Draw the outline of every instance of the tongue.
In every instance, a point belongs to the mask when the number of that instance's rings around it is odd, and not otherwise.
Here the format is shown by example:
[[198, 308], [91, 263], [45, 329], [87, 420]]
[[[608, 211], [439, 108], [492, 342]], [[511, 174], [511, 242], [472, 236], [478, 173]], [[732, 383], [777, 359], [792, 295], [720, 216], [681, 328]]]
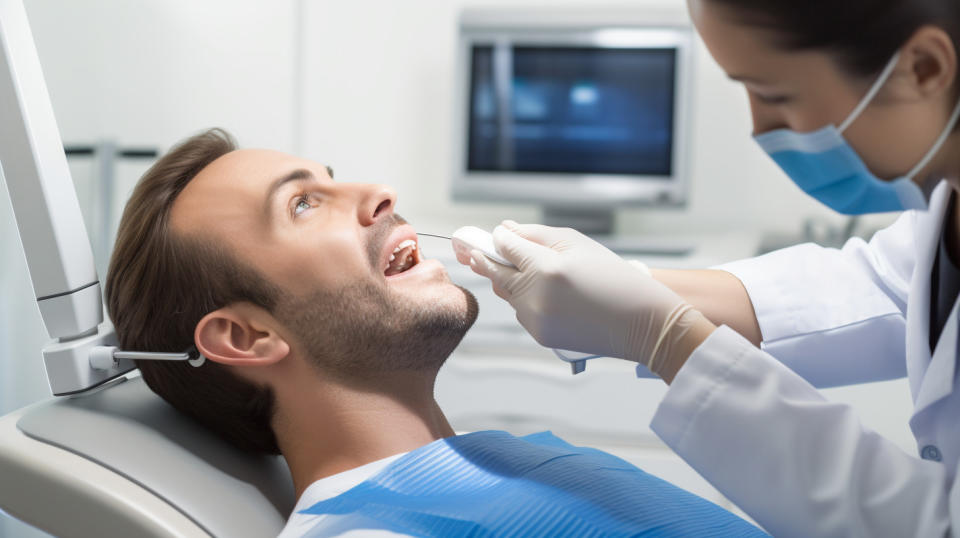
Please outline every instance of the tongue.
[[412, 253], [413, 247], [406, 247], [395, 254], [394, 260], [390, 262], [385, 272], [385, 276], [390, 276], [401, 273], [405, 271], [414, 265], [413, 252]]

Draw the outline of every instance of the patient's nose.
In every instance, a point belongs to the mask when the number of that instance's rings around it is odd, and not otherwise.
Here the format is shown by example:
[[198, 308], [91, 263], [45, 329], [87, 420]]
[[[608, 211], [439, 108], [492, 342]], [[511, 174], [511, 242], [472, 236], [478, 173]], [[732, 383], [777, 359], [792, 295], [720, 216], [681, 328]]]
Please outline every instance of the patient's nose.
[[366, 226], [372, 225], [380, 219], [393, 214], [393, 209], [396, 202], [397, 196], [396, 192], [391, 188], [385, 185], [363, 185], [364, 196], [359, 207], [359, 219], [361, 223]]

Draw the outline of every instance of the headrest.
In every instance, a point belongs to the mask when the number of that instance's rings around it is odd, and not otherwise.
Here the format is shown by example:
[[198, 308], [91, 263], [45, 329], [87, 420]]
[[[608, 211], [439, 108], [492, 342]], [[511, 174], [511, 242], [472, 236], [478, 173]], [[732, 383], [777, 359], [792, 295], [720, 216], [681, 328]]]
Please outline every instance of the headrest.
[[40, 405], [23, 416], [16, 425], [28, 436], [73, 452], [125, 476], [163, 499], [213, 536], [275, 536], [281, 531], [295, 503], [293, 485], [287, 465], [281, 457], [255, 456], [236, 449], [172, 407], [149, 390], [141, 377], [119, 381], [95, 392], [53, 400], [49, 405]]

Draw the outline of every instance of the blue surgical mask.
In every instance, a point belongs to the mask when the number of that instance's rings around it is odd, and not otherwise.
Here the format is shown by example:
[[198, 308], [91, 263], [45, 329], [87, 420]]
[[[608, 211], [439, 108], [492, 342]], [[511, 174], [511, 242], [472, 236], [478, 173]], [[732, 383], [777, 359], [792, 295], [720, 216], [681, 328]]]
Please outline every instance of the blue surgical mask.
[[900, 56], [899, 51], [890, 61], [874, 84], [848, 118], [838, 127], [831, 125], [811, 133], [801, 133], [786, 129], [775, 130], [754, 137], [757, 142], [802, 190], [827, 206], [842, 214], [854, 215], [927, 208], [927, 197], [912, 179], [927, 166], [946, 141], [960, 117], [960, 102], [956, 107], [945, 129], [925, 157], [907, 174], [891, 181], [884, 181], [873, 174], [856, 152], [844, 138], [842, 133], [847, 130], [873, 100], [890, 77]]

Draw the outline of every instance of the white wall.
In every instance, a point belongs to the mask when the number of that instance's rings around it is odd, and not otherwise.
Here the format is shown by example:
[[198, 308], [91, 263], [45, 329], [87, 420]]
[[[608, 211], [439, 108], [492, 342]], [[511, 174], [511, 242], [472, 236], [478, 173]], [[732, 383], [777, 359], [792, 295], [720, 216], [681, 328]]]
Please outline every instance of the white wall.
[[[291, 151], [295, 147], [294, 126], [297, 3], [292, 0], [264, 2], [253, 0], [157, 0], [130, 2], [126, 0], [26, 0], [25, 2], [63, 140], [68, 144], [90, 143], [107, 137], [126, 145], [152, 146], [164, 149], [195, 131], [221, 125], [235, 134], [244, 146], [262, 146]], [[0, 189], [0, 340], [0, 415], [49, 395], [39, 350], [46, 340], [20, 247], [6, 189]], [[117, 216], [133, 184], [146, 167], [128, 163], [118, 166]], [[76, 158], [71, 167], [84, 200], [94, 167]], [[28, 530], [13, 521], [0, 519], [0, 536], [33, 536]]]
[[[303, 138], [305, 156], [333, 164], [339, 178], [389, 183], [400, 191], [399, 209], [411, 222], [438, 226], [438, 232], [468, 222], [491, 227], [507, 216], [522, 222], [540, 217], [534, 206], [455, 204], [449, 200], [449, 177], [454, 169], [453, 102], [457, 17], [461, 8], [499, 6], [556, 9], [565, 5], [603, 9], [672, 11], [686, 19], [684, 0], [621, 0], [618, 4], [548, 0], [412, 0], [399, 3], [391, 0], [305, 0], [303, 67]], [[692, 192], [688, 210], [625, 210], [618, 215], [623, 233], [753, 229], [797, 230], [805, 216], [817, 216], [836, 223], [840, 220], [801, 193], [753, 143], [746, 97], [741, 87], [727, 79], [698, 41], [695, 65], [692, 136]]]

